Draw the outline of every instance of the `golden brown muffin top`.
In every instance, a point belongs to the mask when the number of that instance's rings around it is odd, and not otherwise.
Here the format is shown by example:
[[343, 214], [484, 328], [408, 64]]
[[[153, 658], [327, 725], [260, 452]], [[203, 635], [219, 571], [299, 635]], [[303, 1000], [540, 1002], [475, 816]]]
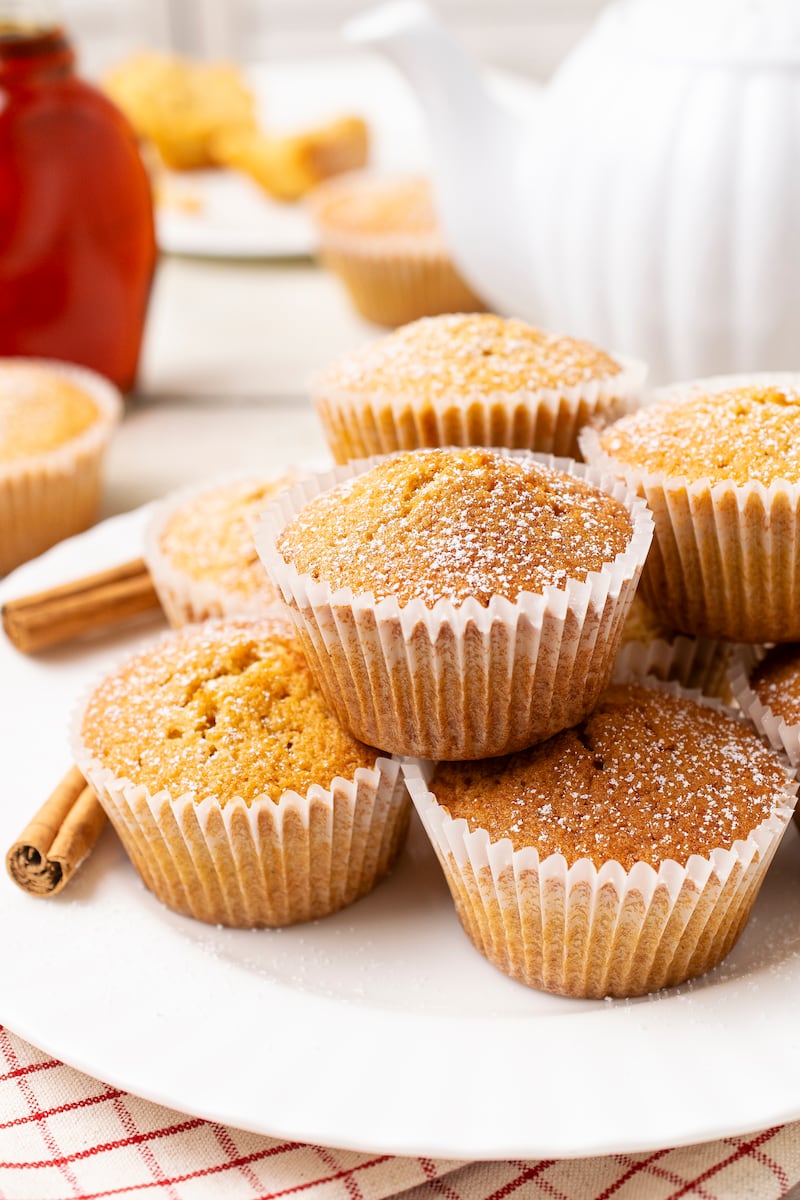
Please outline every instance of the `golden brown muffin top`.
[[539, 330], [520, 321], [482, 313], [426, 317], [404, 326], [366, 346], [339, 359], [317, 376], [315, 385], [357, 393], [420, 397], [454, 403], [473, 394], [511, 393], [570, 387], [615, 376], [623, 369], [613, 358], [589, 343]]
[[255, 101], [239, 67], [232, 63], [196, 61], [155, 51], [139, 51], [114, 66], [105, 77], [102, 87], [124, 113], [139, 137], [149, 139], [161, 150], [168, 164], [177, 168], [197, 167], [211, 163], [209, 143], [214, 134], [224, 129], [254, 127], [256, 120]]
[[46, 368], [24, 363], [6, 363], [0, 365], [0, 462], [10, 462], [55, 449], [81, 434], [98, 419], [99, 409], [93, 398], [71, 382]]
[[289, 618], [280, 613], [254, 621], [230, 620], [185, 628], [131, 658], [101, 682], [90, 698], [82, 723], [82, 736], [89, 752], [118, 776], [146, 786], [154, 793], [166, 787], [174, 799], [187, 795], [197, 802], [214, 795], [222, 805], [239, 795], [247, 804], [263, 794], [277, 801], [284, 790], [293, 789], [303, 795], [313, 783], [327, 788], [335, 776], [351, 779], [358, 767], [374, 767], [378, 753], [345, 733], [327, 709], [312, 679]]
[[602, 450], [623, 463], [654, 472], [682, 476], [692, 480], [708, 478], [712, 484], [727, 481], [739, 484], [756, 481], [769, 485], [778, 478], [800, 483], [800, 391], [788, 387], [743, 385], [713, 391], [698, 390], [677, 398], [666, 397], [623, 417], [600, 434]]
[[383, 178], [366, 175], [354, 175], [336, 181], [335, 185], [320, 191], [314, 203], [315, 210], [326, 226], [344, 233], [382, 236], [397, 234], [430, 234], [437, 231], [438, 226], [430, 183], [426, 178], [416, 176]]
[[259, 560], [253, 538], [253, 527], [257, 518], [276, 494], [293, 482], [288, 475], [275, 480], [239, 481], [219, 486], [189, 499], [172, 513], [165, 523], [158, 540], [159, 548], [173, 568], [198, 581], [208, 581], [231, 593], [248, 597], [264, 591], [274, 594], [274, 590]]
[[371, 592], [376, 600], [394, 595], [402, 606], [417, 597], [430, 607], [443, 597], [457, 604], [471, 596], [485, 607], [494, 594], [512, 601], [523, 591], [539, 593], [550, 584], [563, 588], [571, 578], [582, 580], [629, 547], [633, 525], [625, 506], [593, 485], [528, 459], [516, 459], [486, 448], [417, 450], [395, 455], [310, 501], [279, 536], [278, 548], [286, 561], [335, 590], [347, 586], [355, 593]]
[[750, 685], [763, 705], [771, 709], [774, 714], [789, 724], [800, 724], [800, 647], [796, 644], [786, 644], [773, 647], [751, 673]]
[[639, 860], [657, 868], [663, 860], [672, 859], [684, 866], [691, 854], [706, 856], [716, 847], [728, 848], [759, 825], [785, 797], [786, 777], [778, 759], [746, 724], [686, 698], [636, 684], [610, 685], [593, 713], [579, 724], [526, 751], [501, 759], [439, 765], [432, 786], [433, 793], [454, 819], [465, 818], [471, 829], [486, 828], [493, 842], [508, 836], [515, 848], [536, 847], [541, 857], [561, 852], [570, 864], [587, 857], [599, 868], [606, 861], [616, 859], [627, 871]]

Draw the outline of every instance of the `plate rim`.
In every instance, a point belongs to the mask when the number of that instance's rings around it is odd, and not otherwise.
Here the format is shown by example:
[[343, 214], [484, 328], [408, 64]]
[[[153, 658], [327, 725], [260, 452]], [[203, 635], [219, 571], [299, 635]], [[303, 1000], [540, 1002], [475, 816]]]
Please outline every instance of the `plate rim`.
[[[86, 1051], [87, 1031], [73, 1029], [84, 1013], [69, 1006], [52, 1033], [46, 996], [31, 1004], [34, 958], [43, 938], [70, 926], [70, 902], [32, 900], [4, 878], [0, 893], [0, 919], [7, 918], [7, 955], [15, 964], [14, 978], [0, 992], [0, 1018], [9, 1028], [76, 1069], [169, 1108], [272, 1137], [317, 1142], [359, 1152], [458, 1159], [573, 1157], [652, 1150], [742, 1134], [800, 1118], [800, 1038], [787, 1035], [786, 1024], [775, 1029], [772, 992], [744, 1029], [756, 1042], [760, 1055], [747, 1060], [748, 1084], [731, 1096], [731, 1083], [742, 1071], [741, 1053], [730, 1050], [742, 1028], [727, 1027], [725, 1018], [741, 1004], [739, 980], [722, 978], [718, 987], [677, 989], [672, 998], [688, 992], [687, 1002], [599, 1002], [578, 1012], [567, 1009], [532, 1016], [504, 1015], [487, 1031], [487, 1017], [396, 1012], [297, 990], [275, 980], [251, 979], [234, 992], [251, 1020], [266, 997], [282, 1017], [291, 1009], [303, 1030], [325, 1025], [327, 1041], [315, 1034], [295, 1048], [295, 1076], [275, 1030], [261, 1030], [260, 1063], [271, 1053], [287, 1094], [281, 1106], [275, 1091], [248, 1091], [245, 1101], [231, 1102], [229, 1089], [211, 1103], [197, 1080], [189, 1049], [163, 1066], [157, 1079], [145, 1078], [157, 1053], [141, 1044], [165, 1030], [175, 1037], [187, 998], [186, 989], [138, 1019], [136, 1049], [109, 1062], [106, 1048], [125, 1038], [113, 1027]], [[0, 600], [50, 580], [58, 582], [86, 556], [86, 548], [110, 545], [123, 557], [133, 549], [151, 504], [106, 521], [22, 567], [0, 583]], [[148, 947], [153, 919], [161, 931], [191, 920], [163, 911], [125, 862], [125, 871], [94, 872], [89, 893], [75, 902], [91, 918], [100, 903], [98, 947], [110, 940], [114, 913], [135, 891], [145, 906], [130, 937]], [[572, 1067], [584, 1055], [601, 1087], [583, 1092], [554, 1071], [567, 1034], [543, 1038], [553, 1046], [526, 1043], [569, 1021]], [[530, 1110], [495, 1112], [483, 1103], [473, 1112], [473, 1096], [491, 1082], [499, 1094], [516, 1095], [531, 1075], [542, 1088], [530, 1099]], [[670, 1123], [664, 1128], [664, 1111], [642, 1104], [639, 1092], [643, 1073], [672, 1088]], [[357, 1113], [334, 1100], [355, 1090], [382, 1096], [371, 1125], [353, 1128]], [[243, 971], [238, 963], [212, 972], [208, 995], [221, 1004]], [[456, 1116], [436, 1126], [440, 1092], [426, 1083], [434, 1075], [448, 1080], [450, 1102], [462, 1105]], [[225, 1028], [216, 1054], [206, 1054], [206, 1063], [223, 1071], [237, 1030]], [[131, 980], [113, 980], [99, 970], [88, 983], [119, 1004], [119, 989]], [[784, 991], [778, 989], [781, 1005], [790, 1010], [800, 996], [800, 957]], [[695, 1024], [689, 1043], [659, 1047], [653, 1035], [685, 1034]], [[152, 964], [143, 964], [145, 979], [175, 947], [171, 931]], [[713, 1058], [698, 1056], [697, 1042], [716, 1038]], [[312, 1110], [302, 1086], [307, 1076], [315, 1078]], [[47, 661], [34, 660], [32, 679], [47, 676]], [[556, 1116], [571, 1102], [571, 1119], [555, 1130]], [[5, 641], [0, 647], [0, 679], [3, 660], [17, 653]], [[793, 825], [787, 850], [797, 860], [797, 832]], [[18, 818], [5, 814], [0, 821], [13, 835]], [[623, 1129], [625, 1115], [638, 1117], [638, 1126]], [[636, 1069], [618, 1062], [621, 1046]], [[354, 1053], [347, 1039], [357, 1033], [359, 1041]], [[331, 1078], [326, 1082], [319, 1074], [321, 1061]], [[25, 908], [28, 915], [21, 923], [13, 918]], [[771, 1079], [779, 1062], [779, 1086]]]

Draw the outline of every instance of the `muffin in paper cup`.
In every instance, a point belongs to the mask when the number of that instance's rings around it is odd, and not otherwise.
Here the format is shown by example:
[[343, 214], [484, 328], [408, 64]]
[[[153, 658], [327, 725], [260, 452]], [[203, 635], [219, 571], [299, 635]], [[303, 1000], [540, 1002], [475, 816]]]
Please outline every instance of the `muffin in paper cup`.
[[316, 187], [309, 197], [308, 206], [317, 237], [320, 259], [341, 281], [358, 313], [371, 322], [391, 328], [425, 316], [443, 313], [480, 311], [484, 306], [459, 273], [446, 246], [437, 222], [429, 181], [421, 177], [385, 175], [359, 171], [345, 173]]
[[410, 808], [398, 764], [350, 738], [327, 712], [309, 676], [292, 625], [280, 607], [260, 619], [213, 621], [174, 632], [145, 648], [100, 682], [80, 705], [71, 725], [74, 760], [94, 788], [143, 883], [170, 909], [209, 923], [246, 928], [283, 926], [329, 915], [367, 894], [390, 869], [404, 843]]
[[[255, 536], [262, 561], [292, 611], [308, 662], [332, 711], [353, 735], [388, 752], [435, 759], [482, 758], [505, 753], [550, 736], [589, 711], [609, 677], [620, 636], [652, 535], [652, 519], [643, 503], [620, 482], [569, 461], [514, 451], [452, 448], [421, 450], [347, 464], [306, 479], [282, 495], [264, 513]], [[305, 522], [314, 572], [300, 569], [281, 549], [288, 528]], [[359, 503], [374, 508], [375, 528], [363, 524], [364, 513], [341, 505], [341, 498], [359, 495]], [[336, 582], [321, 559], [329, 552], [341, 554], [340, 565], [350, 582]], [[555, 565], [569, 552], [588, 564], [581, 577]], [[372, 586], [360, 586], [352, 573], [363, 550]], [[533, 509], [533, 490], [551, 488], [555, 496]], [[597, 547], [606, 533], [620, 548], [603, 553]], [[561, 577], [532, 592], [519, 583]], [[327, 521], [317, 521], [318, 503], [328, 507]], [[384, 587], [384, 566], [395, 574]], [[598, 514], [596, 541], [588, 536]]]
[[0, 360], [0, 576], [67, 537], [85, 530], [96, 518], [102, 483], [101, 472], [105, 450], [122, 412], [122, 396], [109, 381], [89, 369], [50, 359], [13, 358]]
[[279, 491], [294, 482], [294, 472], [273, 478], [257, 477], [251, 474], [226, 476], [172, 492], [156, 504], [144, 532], [144, 558], [163, 609], [172, 627], [230, 616], [259, 616], [279, 599], [278, 592], [266, 574], [257, 555], [252, 532], [258, 515]]
[[585, 428], [579, 436], [583, 455], [591, 464], [622, 478], [647, 501], [655, 517], [655, 537], [641, 583], [642, 596], [664, 623], [684, 633], [747, 643], [800, 641], [800, 401], [800, 375], [767, 374], [713, 378], [660, 390], [636, 411], [601, 431]]
[[589, 422], [609, 423], [637, 405], [647, 371], [643, 363], [608, 354], [587, 342], [542, 331], [523, 322], [490, 314], [438, 316], [417, 321], [335, 361], [312, 378], [311, 393], [335, 462], [427, 446], [501, 446], [579, 458], [578, 431]]
[[732, 693], [740, 708], [774, 749], [784, 752], [795, 770], [800, 766], [800, 646], [792, 644], [780, 644], [772, 647], [743, 645], [736, 648], [729, 670], [729, 681]]
[[[630, 675], [628, 685], [611, 685], [594, 714], [576, 731], [567, 731], [525, 753], [483, 764], [404, 763], [409, 792], [442, 867], [462, 925], [478, 951], [503, 972], [528, 986], [562, 995], [582, 998], [634, 997], [682, 983], [715, 967], [729, 953], [741, 932], [794, 809], [796, 782], [784, 758], [762, 744], [747, 724], [716, 701], [679, 686]], [[603, 702], [619, 703], [618, 722], [645, 696], [644, 713], [654, 704], [689, 703], [691, 712], [712, 709], [715, 733], [724, 748], [733, 726], [752, 743], [745, 758], [709, 755], [707, 741], [699, 740], [703, 794], [691, 778], [675, 785], [687, 791], [680, 815], [663, 800], [659, 823], [637, 789], [651, 771], [650, 791], [674, 799], [668, 785], [657, 774], [675, 748], [661, 754], [655, 729], [628, 729], [626, 747], [613, 759], [615, 734], [602, 733]], [[527, 831], [499, 836], [507, 813], [494, 817], [481, 789], [480, 768], [489, 770], [494, 802], [502, 807], [503, 779], [511, 779], [512, 796], [519, 796], [516, 761], [547, 757], [556, 769], [568, 770], [583, 754], [585, 761], [606, 756], [594, 771], [599, 792], [591, 806], [582, 795], [565, 801], [543, 787], [517, 799], [518, 805], [538, 800], [542, 845]], [[735, 818], [719, 809], [711, 823], [701, 803], [720, 781], [730, 796], [727, 775], [738, 768], [737, 789], [748, 772], [759, 771], [760, 803], [737, 801]], [[605, 784], [596, 777], [621, 763], [631, 764], [637, 737], [643, 741], [629, 787], [629, 806], [637, 811], [620, 837], [615, 822], [624, 807], [616, 802], [615, 783]], [[564, 845], [567, 855], [552, 847], [574, 835], [552, 830], [565, 822], [586, 841], [599, 839], [588, 854]], [[455, 787], [462, 808], [473, 816], [453, 815], [442, 798], [450, 799]], [[677, 857], [660, 857], [660, 846], [692, 850]], [[713, 838], [725, 827], [737, 835], [716, 846]], [[449, 789], [443, 770], [461, 777]], [[625, 853], [612, 855], [617, 837]], [[706, 738], [708, 718], [700, 720]], [[720, 718], [732, 725], [717, 728]]]

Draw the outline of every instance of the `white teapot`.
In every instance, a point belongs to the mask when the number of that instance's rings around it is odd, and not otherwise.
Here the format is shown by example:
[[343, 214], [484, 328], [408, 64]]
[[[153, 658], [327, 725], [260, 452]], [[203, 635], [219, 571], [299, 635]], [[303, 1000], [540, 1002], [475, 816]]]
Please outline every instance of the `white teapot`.
[[800, 366], [800, 0], [623, 0], [609, 8], [554, 75], [530, 124], [496, 101], [467, 57], [419, 0], [397, 0], [354, 19], [346, 29], [350, 39], [385, 52], [409, 79], [427, 113], [432, 143], [437, 206], [455, 259], [471, 285], [496, 309], [649, 361], [655, 380]]

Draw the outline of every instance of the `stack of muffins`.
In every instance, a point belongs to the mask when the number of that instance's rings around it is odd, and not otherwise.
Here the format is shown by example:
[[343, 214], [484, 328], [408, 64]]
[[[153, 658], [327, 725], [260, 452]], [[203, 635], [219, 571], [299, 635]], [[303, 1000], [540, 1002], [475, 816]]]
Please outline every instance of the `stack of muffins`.
[[405, 840], [410, 807], [398, 765], [344, 731], [329, 712], [308, 670], [297, 635], [256, 555], [252, 529], [255, 516], [293, 477], [276, 478], [233, 477], [177, 492], [156, 505], [145, 532], [145, 558], [163, 609], [176, 632], [139, 652], [94, 688], [73, 725], [73, 753], [85, 776], [91, 780], [137, 871], [156, 896], [173, 910], [212, 923], [244, 927], [282, 926], [327, 915], [365, 895], [390, 868]]
[[[675, 984], [716, 965], [735, 943], [792, 812], [795, 786], [791, 770], [748, 724], [713, 698], [649, 677], [652, 661], [629, 649], [623, 668], [617, 655], [639, 580], [669, 557], [651, 538], [661, 539], [663, 506], [607, 452], [638, 419], [643, 370], [588, 345], [486, 314], [422, 320], [335, 364], [314, 382], [315, 400], [338, 467], [278, 484], [223, 485], [164, 506], [147, 538], [154, 577], [167, 579], [173, 621], [224, 618], [186, 628], [137, 655], [95, 689], [75, 721], [74, 750], [148, 886], [169, 906], [209, 921], [269, 926], [326, 914], [364, 894], [387, 871], [403, 843], [410, 794], [444, 870], [460, 919], [477, 948], [504, 972], [530, 985], [572, 996], [631, 996]], [[252, 544], [241, 536], [256, 506], [265, 507], [253, 539], [272, 591], [257, 584], [243, 607], [226, 608], [219, 598], [220, 560], [235, 546], [229, 583], [254, 571]], [[684, 637], [742, 638], [713, 622], [688, 621], [660, 599], [675, 588], [656, 574], [646, 595], [658, 618]], [[229, 529], [236, 508], [238, 535], [224, 536], [210, 555], [215, 594], [191, 581], [198, 536], [220, 521]], [[751, 508], [742, 504], [742, 554], [756, 553]], [[662, 675], [682, 676], [682, 654], [667, 646], [659, 661]], [[597, 440], [581, 440], [587, 463], [551, 455], [575, 447], [590, 420]], [[738, 607], [727, 598], [701, 603], [725, 612]], [[718, 505], [732, 538], [729, 508]]]
[[586, 431], [581, 442], [588, 457], [627, 478], [647, 500], [657, 519], [654, 547], [642, 579], [642, 593], [658, 617], [680, 630], [699, 635], [694, 641], [717, 639], [728, 651], [727, 682], [737, 703], [763, 737], [796, 768], [800, 762], [800, 638], [798, 523], [800, 494], [800, 377], [786, 373], [709, 379], [661, 391], [637, 414], [602, 433]]

